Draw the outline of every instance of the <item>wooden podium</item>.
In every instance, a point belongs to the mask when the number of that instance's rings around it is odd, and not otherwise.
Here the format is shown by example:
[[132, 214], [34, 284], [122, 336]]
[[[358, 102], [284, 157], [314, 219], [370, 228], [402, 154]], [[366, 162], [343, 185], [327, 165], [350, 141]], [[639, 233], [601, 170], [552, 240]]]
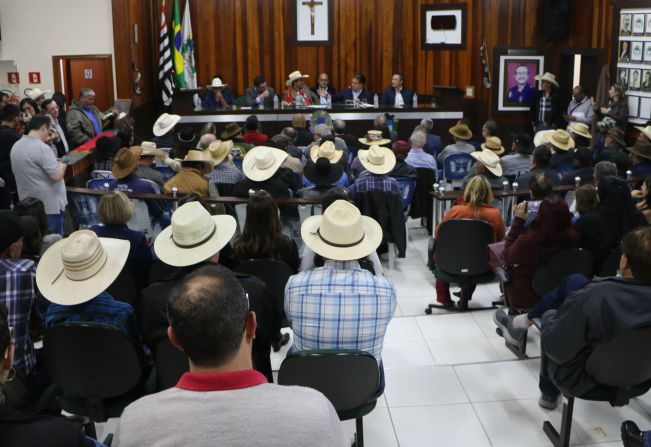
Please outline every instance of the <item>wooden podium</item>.
[[203, 89], [188, 89], [182, 90], [176, 89], [173, 94], [173, 100], [171, 105], [172, 113], [180, 115], [189, 115], [195, 112], [195, 105], [193, 101], [194, 95], [200, 93]]
[[447, 86], [433, 85], [434, 95], [437, 101], [437, 106], [443, 106], [450, 107], [461, 108], [463, 104], [464, 91], [455, 86]]

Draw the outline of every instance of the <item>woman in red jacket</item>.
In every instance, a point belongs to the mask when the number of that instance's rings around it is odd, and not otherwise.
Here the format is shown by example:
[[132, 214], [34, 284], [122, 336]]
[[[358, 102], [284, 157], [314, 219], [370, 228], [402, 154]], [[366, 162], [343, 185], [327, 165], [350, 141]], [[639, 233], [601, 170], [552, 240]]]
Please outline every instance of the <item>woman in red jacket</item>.
[[[482, 220], [490, 224], [494, 231], [494, 243], [504, 239], [505, 231], [505, 226], [500, 211], [492, 205], [493, 197], [491, 187], [485, 176], [481, 175], [477, 175], [471, 179], [464, 190], [463, 203], [452, 207], [443, 217], [442, 222], [451, 219], [465, 219]], [[437, 279], [436, 284], [437, 302], [445, 306], [453, 306], [454, 304], [450, 295], [450, 284], [441, 280]], [[434, 234], [438, 235], [438, 225]]]

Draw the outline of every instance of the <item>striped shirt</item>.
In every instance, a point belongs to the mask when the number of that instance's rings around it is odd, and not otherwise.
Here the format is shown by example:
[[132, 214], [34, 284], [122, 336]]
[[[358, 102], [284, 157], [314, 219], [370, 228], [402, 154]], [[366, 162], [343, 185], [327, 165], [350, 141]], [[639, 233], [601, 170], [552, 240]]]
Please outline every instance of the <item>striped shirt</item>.
[[355, 349], [371, 353], [380, 364], [383, 341], [388, 324], [394, 313], [397, 301], [395, 288], [390, 279], [382, 276], [375, 276], [368, 271], [361, 269], [357, 261], [338, 261], [326, 260], [323, 267], [303, 272], [289, 278], [285, 292], [285, 310], [294, 333], [294, 343], [292, 349], [296, 351], [316, 349]]
[[538, 119], [539, 123], [547, 123], [551, 122], [552, 104], [551, 95], [547, 96], [543, 93], [540, 98], [539, 109], [539, 115]]

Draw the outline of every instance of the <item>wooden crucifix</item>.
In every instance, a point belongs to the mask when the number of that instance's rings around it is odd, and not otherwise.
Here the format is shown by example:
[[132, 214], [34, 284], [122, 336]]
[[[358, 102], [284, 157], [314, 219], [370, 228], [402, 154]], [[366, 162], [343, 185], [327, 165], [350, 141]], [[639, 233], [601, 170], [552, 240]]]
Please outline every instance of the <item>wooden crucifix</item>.
[[311, 35], [315, 35], [315, 7], [318, 6], [323, 5], [323, 1], [308, 0], [310, 1], [305, 1], [301, 4], [310, 8], [311, 30]]

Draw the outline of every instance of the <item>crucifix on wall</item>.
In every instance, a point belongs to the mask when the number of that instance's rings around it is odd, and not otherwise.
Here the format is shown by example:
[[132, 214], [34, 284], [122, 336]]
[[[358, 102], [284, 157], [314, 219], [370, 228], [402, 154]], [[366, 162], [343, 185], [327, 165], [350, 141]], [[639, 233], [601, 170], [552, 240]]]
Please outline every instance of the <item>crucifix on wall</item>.
[[310, 33], [313, 37], [315, 34], [315, 10], [316, 6], [322, 6], [324, 2], [320, 1], [310, 0], [311, 1], [306, 1], [302, 2], [302, 5], [309, 7], [310, 11], [310, 27], [311, 33]]
[[331, 45], [331, 38], [333, 31], [333, 0], [294, 0], [295, 42], [298, 45]]

